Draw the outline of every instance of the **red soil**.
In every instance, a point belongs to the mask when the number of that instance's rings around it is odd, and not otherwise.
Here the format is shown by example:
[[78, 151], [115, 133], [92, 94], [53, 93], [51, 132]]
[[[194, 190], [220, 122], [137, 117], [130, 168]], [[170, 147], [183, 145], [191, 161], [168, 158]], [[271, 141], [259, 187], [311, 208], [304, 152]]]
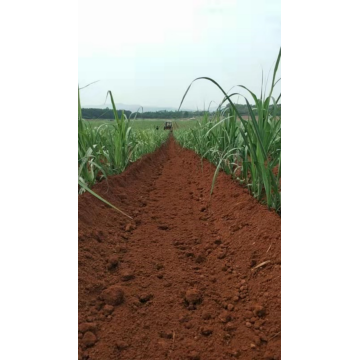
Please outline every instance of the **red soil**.
[[279, 215], [269, 211], [222, 172], [218, 176], [213, 196], [209, 198], [214, 166], [205, 161], [201, 164], [199, 157], [191, 151], [180, 148], [171, 137], [167, 144], [133, 164], [122, 174], [96, 185], [95, 191], [134, 218], [128, 219], [87, 193], [79, 196], [79, 359], [101, 360], [114, 359], [199, 359], [203, 360], [240, 359], [280, 359], [281, 289], [280, 233], [281, 223]]

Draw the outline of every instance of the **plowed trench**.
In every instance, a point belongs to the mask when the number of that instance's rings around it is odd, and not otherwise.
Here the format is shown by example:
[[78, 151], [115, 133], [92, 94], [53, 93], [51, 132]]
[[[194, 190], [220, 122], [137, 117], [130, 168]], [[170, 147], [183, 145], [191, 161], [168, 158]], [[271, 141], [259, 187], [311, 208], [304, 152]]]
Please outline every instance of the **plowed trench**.
[[95, 186], [94, 190], [133, 217], [133, 220], [127, 219], [88, 194], [79, 196], [79, 359], [242, 359], [280, 359], [280, 217], [255, 201], [248, 193], [225, 174], [220, 173], [211, 199], [210, 190], [214, 166], [200, 159], [194, 152], [180, 148], [171, 137], [166, 145], [132, 165], [123, 173]]

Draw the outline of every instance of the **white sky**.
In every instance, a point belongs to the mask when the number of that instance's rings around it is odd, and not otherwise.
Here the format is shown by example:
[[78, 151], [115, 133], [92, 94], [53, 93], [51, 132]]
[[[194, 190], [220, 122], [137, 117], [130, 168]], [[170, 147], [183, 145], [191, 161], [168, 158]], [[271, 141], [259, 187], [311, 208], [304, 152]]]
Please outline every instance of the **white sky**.
[[[191, 81], [197, 77], [204, 76], [211, 77], [227, 91], [234, 85], [245, 85], [260, 96], [261, 76], [262, 67], [266, 76], [275, 63], [281, 43], [280, 27], [281, 29], [281, 0], [120, 0], [104, 0], [100, 1], [86, 0], [79, 0], [78, 65], [78, 79], [80, 87], [97, 80], [99, 82], [81, 91], [82, 105], [99, 105], [104, 103], [107, 90], [112, 90], [116, 103], [139, 104], [145, 106], [159, 106], [178, 107], [183, 95]], [[202, 108], [212, 100], [218, 103], [222, 98], [220, 91], [211, 83], [204, 80], [195, 82], [184, 103], [182, 108]], [[275, 96], [281, 92], [279, 84]]]

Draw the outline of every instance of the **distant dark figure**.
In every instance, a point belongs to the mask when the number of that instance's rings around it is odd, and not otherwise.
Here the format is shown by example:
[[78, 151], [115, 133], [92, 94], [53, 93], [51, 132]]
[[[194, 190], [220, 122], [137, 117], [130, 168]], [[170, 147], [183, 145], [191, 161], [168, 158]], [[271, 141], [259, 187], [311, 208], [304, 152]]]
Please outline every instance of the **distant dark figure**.
[[156, 126], [156, 130], [159, 130], [159, 126]]

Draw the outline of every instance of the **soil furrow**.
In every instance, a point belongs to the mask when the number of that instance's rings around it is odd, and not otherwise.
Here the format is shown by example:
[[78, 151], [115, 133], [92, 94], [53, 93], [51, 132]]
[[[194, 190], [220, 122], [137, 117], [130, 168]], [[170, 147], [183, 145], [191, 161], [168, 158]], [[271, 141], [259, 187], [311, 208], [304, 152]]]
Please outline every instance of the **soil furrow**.
[[280, 359], [280, 232], [281, 222], [278, 215], [269, 211], [224, 173], [219, 174], [213, 194], [210, 199], [210, 190], [214, 167], [206, 161], [201, 162], [194, 152], [180, 148], [171, 137], [166, 145], [132, 165], [123, 173], [95, 186], [94, 190], [133, 217], [130, 221], [88, 194], [79, 197], [79, 359], [235, 359]]

